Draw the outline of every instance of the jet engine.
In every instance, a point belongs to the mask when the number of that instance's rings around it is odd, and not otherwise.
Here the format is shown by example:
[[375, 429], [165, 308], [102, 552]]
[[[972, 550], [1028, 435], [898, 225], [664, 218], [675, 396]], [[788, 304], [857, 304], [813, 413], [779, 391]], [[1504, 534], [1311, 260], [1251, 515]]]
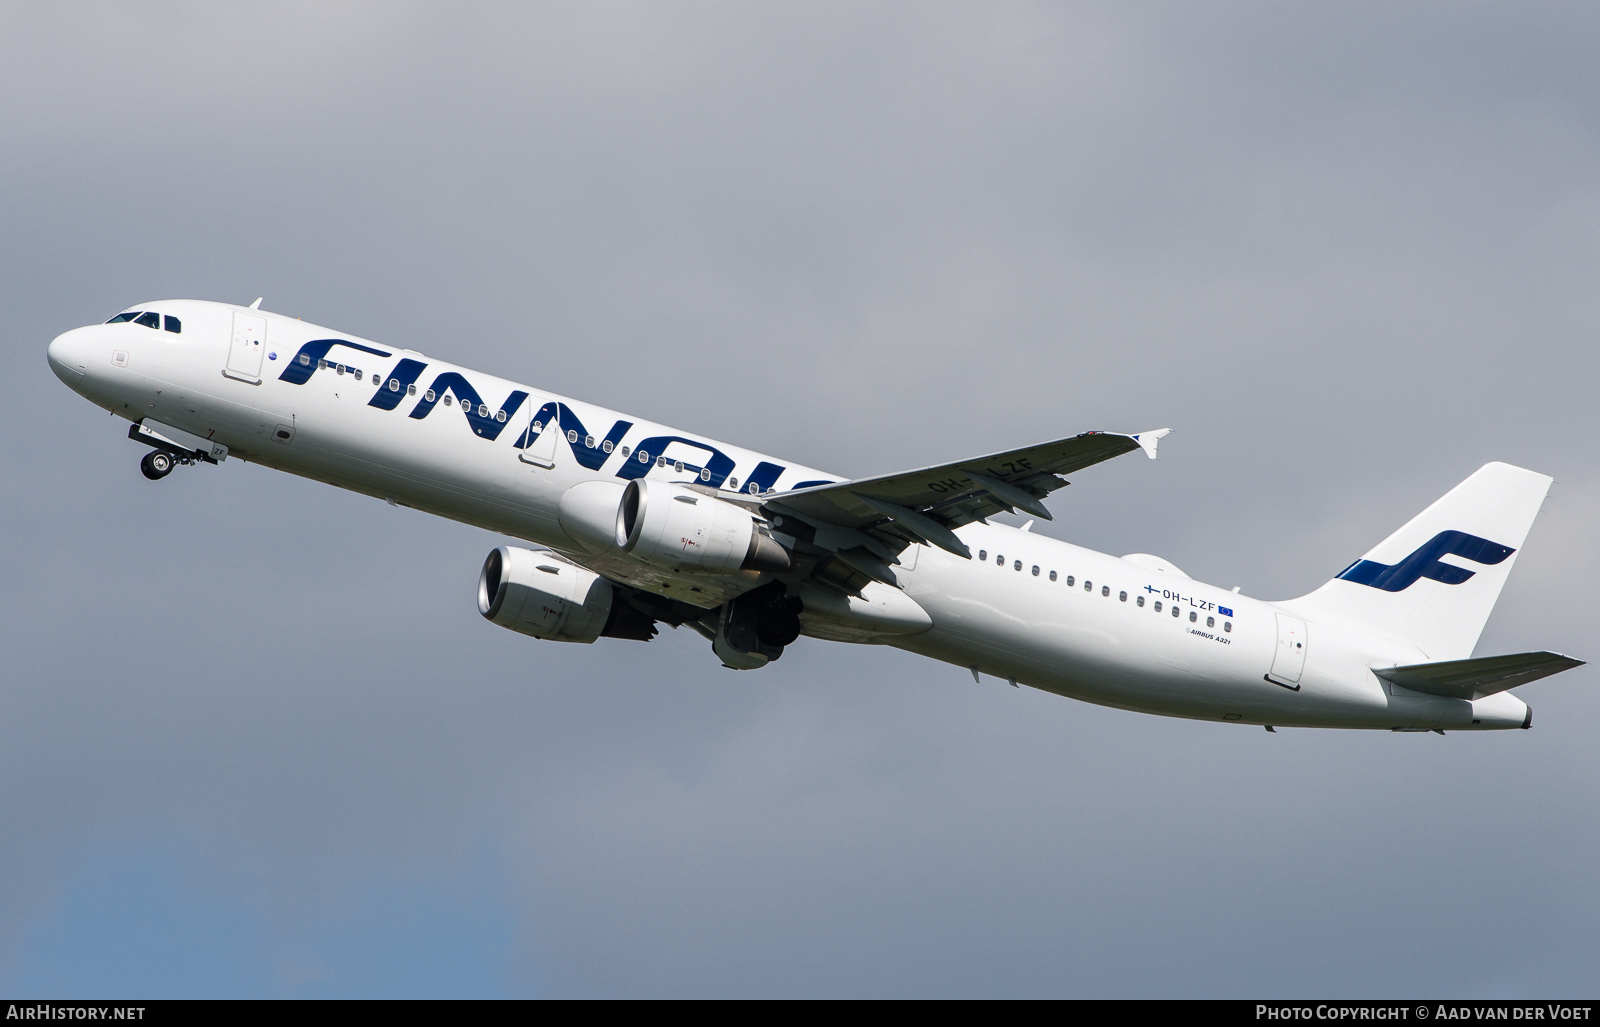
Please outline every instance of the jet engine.
[[611, 617], [614, 596], [611, 582], [548, 551], [533, 551], [512, 547], [499, 547], [488, 555], [480, 575], [478, 602], [480, 613], [491, 622], [537, 638], [571, 642], [592, 643], [601, 635]]
[[759, 526], [755, 517], [745, 508], [674, 483], [636, 478], [624, 490], [616, 518], [615, 543], [620, 551], [672, 571], [706, 574], [730, 574], [743, 570], [780, 572], [790, 569], [789, 553]]

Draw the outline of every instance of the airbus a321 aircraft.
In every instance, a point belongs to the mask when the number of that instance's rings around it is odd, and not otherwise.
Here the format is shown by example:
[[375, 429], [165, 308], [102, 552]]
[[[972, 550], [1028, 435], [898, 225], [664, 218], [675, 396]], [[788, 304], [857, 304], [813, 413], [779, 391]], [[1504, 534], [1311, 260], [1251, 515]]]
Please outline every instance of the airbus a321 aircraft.
[[1429, 731], [1529, 728], [1532, 710], [1506, 689], [1582, 664], [1549, 651], [1472, 659], [1472, 651], [1552, 480], [1503, 462], [1486, 465], [1314, 592], [1297, 599], [1267, 603], [1193, 580], [1167, 561], [1142, 553], [1116, 558], [988, 520], [1003, 511], [1051, 518], [1042, 500], [1078, 471], [1125, 453], [1154, 455], [1165, 431], [1095, 432], [907, 472], [850, 480], [257, 308], [177, 299], [140, 304], [101, 324], [64, 332], [48, 345], [50, 367], [75, 392], [131, 422], [129, 437], [149, 447], [141, 463], [146, 478], [161, 479], [177, 466], [244, 459], [528, 541], [492, 550], [479, 573], [478, 609], [490, 622], [540, 639], [593, 644], [599, 637], [649, 641], [660, 623], [699, 631], [725, 667], [752, 670], [776, 660], [798, 636], [892, 646], [1007, 681], [1102, 705], [1177, 717], [1261, 725]]

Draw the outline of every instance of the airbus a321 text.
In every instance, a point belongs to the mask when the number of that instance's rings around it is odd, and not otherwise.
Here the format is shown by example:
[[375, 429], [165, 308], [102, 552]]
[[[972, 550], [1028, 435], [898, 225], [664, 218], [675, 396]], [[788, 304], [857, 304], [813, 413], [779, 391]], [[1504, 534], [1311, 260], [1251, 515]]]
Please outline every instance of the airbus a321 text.
[[178, 299], [140, 304], [101, 324], [65, 331], [47, 347], [53, 372], [78, 394], [131, 422], [129, 437], [144, 444], [143, 474], [158, 480], [178, 466], [244, 459], [526, 540], [491, 551], [478, 577], [478, 611], [491, 622], [540, 639], [591, 644], [601, 638], [649, 641], [661, 623], [700, 632], [724, 666], [751, 671], [778, 659], [797, 636], [895, 647], [1007, 681], [1106, 706], [1170, 716], [1259, 725], [1426, 731], [1528, 728], [1532, 710], [1508, 689], [1581, 664], [1551, 651], [1473, 658], [1472, 651], [1552, 481], [1545, 474], [1490, 462], [1315, 591], [1296, 599], [1267, 603], [1193, 580], [1166, 561], [1144, 553], [1113, 557], [989, 520], [1003, 511], [1050, 518], [1042, 500], [1078, 471], [1125, 453], [1153, 457], [1165, 431], [1093, 432], [923, 469], [850, 480], [257, 308]]

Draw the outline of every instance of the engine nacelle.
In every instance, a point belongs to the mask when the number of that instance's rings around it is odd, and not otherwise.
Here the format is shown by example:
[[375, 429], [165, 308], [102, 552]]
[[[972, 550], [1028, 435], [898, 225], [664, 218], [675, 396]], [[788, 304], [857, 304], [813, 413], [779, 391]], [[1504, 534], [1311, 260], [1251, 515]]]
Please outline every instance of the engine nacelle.
[[609, 581], [550, 552], [500, 546], [488, 555], [480, 575], [478, 602], [480, 613], [493, 623], [542, 639], [587, 643], [595, 642], [605, 627], [612, 610], [613, 590]]
[[615, 545], [623, 552], [669, 570], [705, 574], [730, 574], [743, 570], [782, 572], [790, 568], [789, 556], [782, 546], [760, 530], [753, 515], [746, 509], [680, 485], [657, 480], [635, 479], [624, 490], [616, 519]]

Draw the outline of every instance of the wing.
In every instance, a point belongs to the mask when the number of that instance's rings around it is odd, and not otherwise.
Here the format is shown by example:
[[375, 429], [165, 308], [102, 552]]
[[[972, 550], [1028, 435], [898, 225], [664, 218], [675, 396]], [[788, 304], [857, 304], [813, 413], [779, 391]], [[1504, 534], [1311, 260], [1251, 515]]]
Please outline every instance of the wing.
[[[1046, 520], [1052, 517], [1039, 500], [1068, 483], [1061, 476], [1140, 448], [1154, 460], [1157, 442], [1170, 428], [1133, 434], [1092, 432], [1029, 447], [901, 473], [830, 484], [763, 497], [763, 506], [781, 518], [786, 514], [800, 522], [798, 539], [847, 558], [868, 576], [894, 583], [887, 567], [908, 544], [921, 541], [970, 559], [970, 551], [951, 530], [997, 513], [1021, 510]], [[796, 534], [777, 521], [775, 526], [786, 534]]]
[[1536, 652], [1386, 668], [1372, 668], [1375, 674], [1411, 690], [1452, 698], [1474, 700], [1582, 665], [1584, 661], [1551, 652]]

